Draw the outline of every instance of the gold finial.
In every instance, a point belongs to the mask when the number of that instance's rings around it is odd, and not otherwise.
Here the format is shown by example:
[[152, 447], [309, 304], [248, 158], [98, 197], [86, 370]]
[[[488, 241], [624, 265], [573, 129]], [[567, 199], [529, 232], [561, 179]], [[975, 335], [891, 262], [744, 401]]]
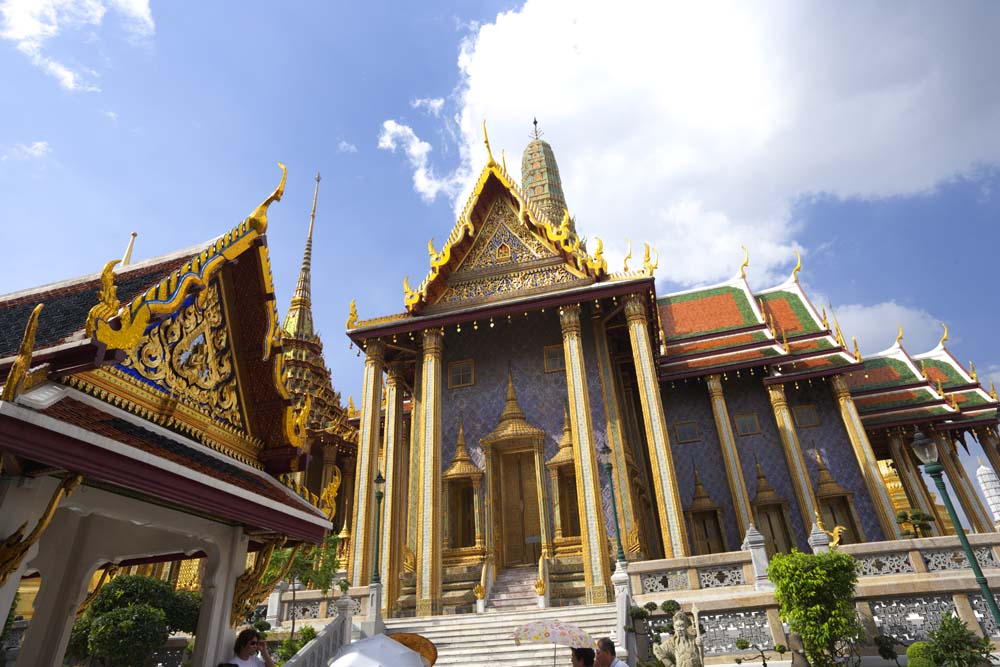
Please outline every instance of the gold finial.
[[403, 281], [403, 285], [405, 297], [408, 302], [414, 293], [408, 281], [408, 276], [406, 276]]
[[505, 157], [505, 151], [503, 148], [501, 152], [502, 159], [501, 164], [502, 162], [502, 168], [505, 173], [507, 172], [506, 162]]
[[643, 266], [644, 270], [651, 276], [658, 267], [659, 254], [654, 248], [652, 252], [656, 254], [656, 261], [651, 261], [651, 249], [649, 243], [645, 243]]
[[[841, 347], [846, 348], [847, 346], [837, 319], [835, 313], [833, 313], [834, 327], [834, 331], [835, 337], [838, 343]], [[831, 307], [831, 313], [832, 311], [832, 305]]]
[[940, 378], [936, 380], [936, 385], [937, 391], [943, 398], [944, 394], [944, 390], [942, 382]]
[[259, 234], [264, 234], [267, 226], [267, 211], [270, 204], [281, 199], [283, 194], [287, 176], [287, 169], [283, 163], [278, 162], [278, 165], [282, 171], [282, 176], [277, 187], [254, 211], [249, 217], [247, 221], [252, 228], [256, 229]]
[[130, 264], [131, 257], [136, 237], [137, 237], [137, 232], [131, 232], [129, 243], [128, 241], [127, 247], [121, 261], [121, 265], [124, 266]]
[[7, 375], [0, 397], [1, 401], [12, 401], [20, 394], [30, 371], [32, 354], [34, 347], [38, 320], [44, 305], [40, 303], [35, 306], [28, 319], [17, 355]]
[[538, 127], [538, 123], [537, 118], [533, 118], [533, 128], [532, 139], [536, 140], [540, 139], [542, 135]]
[[627, 253], [624, 259], [624, 263], [623, 272], [628, 273], [629, 269], [628, 267], [628, 263], [632, 256], [632, 246], [630, 240], [626, 239], [627, 243]]
[[91, 337], [95, 335], [97, 322], [100, 319], [105, 321], [116, 315], [120, 308], [120, 303], [117, 297], [117, 288], [114, 283], [114, 267], [119, 264], [119, 260], [112, 260], [107, 262], [101, 272], [100, 285], [98, 292], [98, 303], [89, 310], [85, 327], [86, 335]]
[[746, 246], [741, 244], [741, 248], [744, 250], [745, 256], [743, 263], [740, 266], [740, 277], [745, 280], [746, 276], [746, 271], [749, 265], [749, 252]]
[[981, 457], [977, 456], [977, 462], [979, 466], [985, 466]]
[[969, 372], [970, 376], [974, 381], [978, 381], [978, 376], [973, 363], [970, 359], [969, 364]]
[[786, 330], [782, 327], [782, 344], [785, 349], [786, 353], [790, 353], [790, 349], [787, 338], [787, 334]]
[[903, 339], [903, 328], [902, 324], [898, 324], [898, 334], [895, 340], [895, 345], [899, 345]]
[[801, 256], [798, 250], [794, 251], [797, 259], [797, 263], [795, 267], [792, 272], [792, 278], [798, 283], [798, 274], [802, 268], [802, 263]]
[[921, 374], [925, 380], [929, 379], [925, 361], [921, 360], [920, 362]]
[[433, 260], [439, 255], [438, 251], [434, 248], [433, 239], [432, 237], [428, 242], [427, 247], [430, 258]]
[[943, 347], [945, 343], [949, 338], [949, 331], [947, 326], [944, 322], [940, 322], [943, 328], [943, 334], [939, 342], [939, 346]]
[[318, 189], [321, 179], [320, 172], [317, 171], [315, 182], [314, 195], [310, 217], [310, 222], [308, 236], [311, 240], [312, 236], [314, 223], [318, 196]]
[[852, 336], [853, 345], [854, 349], [854, 353], [855, 357], [858, 362], [862, 362], [863, 360], [861, 355], [856, 337]]
[[994, 401], [999, 400], [997, 392], [993, 382], [991, 379], [990, 384], [990, 394]]
[[356, 305], [356, 300], [352, 299], [350, 303], [349, 310], [349, 316], [346, 321], [346, 328], [351, 329], [355, 328], [359, 320], [358, 313]]
[[492, 154], [491, 148], [488, 136], [486, 124], [486, 120], [484, 118], [483, 124], [483, 128], [484, 142], [487, 150], [488, 156], [488, 166], [495, 166], [496, 164]]
[[822, 310], [822, 324], [825, 329], [829, 330], [829, 325], [827, 313], [826, 308], [821, 306]]

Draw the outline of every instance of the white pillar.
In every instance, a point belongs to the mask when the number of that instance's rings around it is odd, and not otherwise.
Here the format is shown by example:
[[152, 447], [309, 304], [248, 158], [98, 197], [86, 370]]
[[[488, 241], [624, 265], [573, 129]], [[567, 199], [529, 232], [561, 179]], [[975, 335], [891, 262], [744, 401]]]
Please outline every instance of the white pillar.
[[230, 614], [236, 580], [245, 570], [248, 540], [240, 526], [228, 528], [227, 539], [222, 540], [207, 552], [205, 574], [202, 584], [202, 604], [198, 621], [194, 654], [191, 664], [200, 665], [214, 665], [231, 657], [235, 637], [230, 629]]
[[985, 498], [995, 526], [1000, 525], [1000, 479], [992, 469], [980, 462], [976, 472], [977, 480]]
[[628, 664], [634, 666], [636, 662], [636, 649], [635, 634], [625, 631], [625, 626], [630, 624], [630, 619], [628, 613], [633, 603], [631, 581], [627, 571], [627, 563], [623, 561], [617, 561], [615, 570], [611, 577], [611, 582], [614, 588], [616, 613], [616, 624], [611, 639], [618, 645], [626, 648]]

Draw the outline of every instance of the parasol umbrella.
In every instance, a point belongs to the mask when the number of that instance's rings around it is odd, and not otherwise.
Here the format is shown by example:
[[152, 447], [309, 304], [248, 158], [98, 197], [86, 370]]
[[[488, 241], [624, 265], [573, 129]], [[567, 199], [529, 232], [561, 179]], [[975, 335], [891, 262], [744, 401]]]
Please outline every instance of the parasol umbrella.
[[536, 621], [517, 627], [512, 636], [517, 646], [522, 642], [553, 643], [553, 664], [555, 664], [557, 646], [564, 646], [574, 648], [593, 648], [594, 642], [590, 635], [578, 626], [553, 619]]
[[418, 653], [395, 641], [383, 634], [379, 634], [374, 636], [343, 646], [328, 663], [328, 667], [426, 667], [427, 661]]

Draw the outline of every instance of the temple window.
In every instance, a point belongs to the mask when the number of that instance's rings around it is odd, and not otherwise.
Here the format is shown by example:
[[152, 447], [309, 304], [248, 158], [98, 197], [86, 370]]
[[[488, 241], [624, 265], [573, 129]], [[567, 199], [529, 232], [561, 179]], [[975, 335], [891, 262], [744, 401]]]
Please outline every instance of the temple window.
[[820, 420], [818, 412], [815, 405], [805, 405], [795, 406], [791, 408], [796, 428], [804, 428], [815, 427], [820, 425]]
[[756, 526], [765, 537], [767, 553], [770, 558], [776, 553], [790, 553], [793, 547], [786, 519], [786, 509], [782, 504], [758, 505], [756, 511]]
[[511, 256], [511, 251], [510, 246], [505, 243], [501, 243], [496, 250], [496, 259], [501, 262], [505, 262], [510, 260]]
[[559, 508], [562, 527], [562, 533], [564, 537], [580, 537], [581, 531], [577, 495], [575, 472], [572, 466], [563, 466], [559, 471]]
[[691, 523], [694, 546], [694, 555], [701, 555], [726, 552], [717, 510], [691, 513]]
[[733, 415], [734, 429], [737, 436], [744, 436], [760, 434], [761, 430], [756, 413], [737, 413]]
[[450, 548], [475, 547], [475, 518], [474, 491], [472, 479], [451, 480], [448, 496], [450, 505], [448, 514], [449, 526]]
[[826, 529], [832, 531], [837, 525], [844, 528], [840, 538], [840, 544], [853, 544], [861, 542], [851, 508], [849, 496], [841, 496], [819, 499], [820, 511]]
[[551, 372], [565, 371], [565, 357], [562, 345], [552, 345], [543, 347], [544, 357], [544, 368], [546, 373]]
[[474, 385], [474, 361], [470, 359], [448, 363], [448, 388], [451, 389], [470, 386]]
[[687, 443], [698, 442], [702, 440], [697, 421], [685, 421], [683, 422], [676, 422], [674, 426], [677, 442], [681, 444]]

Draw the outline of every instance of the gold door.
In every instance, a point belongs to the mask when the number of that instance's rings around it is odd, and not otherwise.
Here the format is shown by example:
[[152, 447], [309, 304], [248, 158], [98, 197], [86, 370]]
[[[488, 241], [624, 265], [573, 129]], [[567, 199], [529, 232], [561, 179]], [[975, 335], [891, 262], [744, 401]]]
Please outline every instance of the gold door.
[[501, 455], [501, 503], [496, 509], [501, 515], [504, 566], [536, 564], [541, 554], [541, 540], [536, 475], [533, 451], [506, 453]]
[[772, 557], [776, 553], [790, 553], [793, 545], [786, 526], [783, 507], [779, 505], [770, 505], [757, 508], [757, 527], [766, 539], [767, 556]]

